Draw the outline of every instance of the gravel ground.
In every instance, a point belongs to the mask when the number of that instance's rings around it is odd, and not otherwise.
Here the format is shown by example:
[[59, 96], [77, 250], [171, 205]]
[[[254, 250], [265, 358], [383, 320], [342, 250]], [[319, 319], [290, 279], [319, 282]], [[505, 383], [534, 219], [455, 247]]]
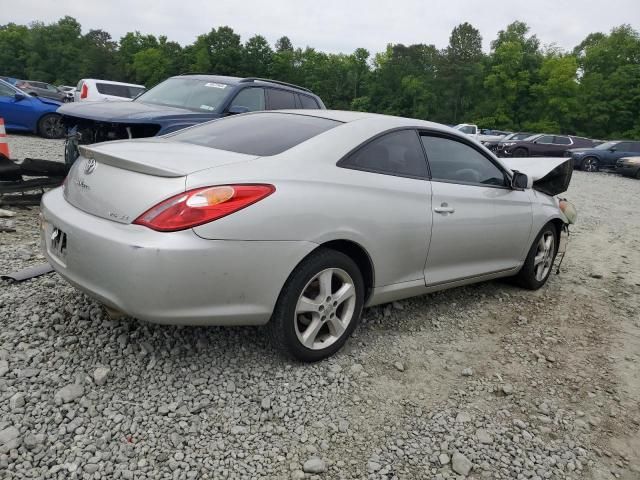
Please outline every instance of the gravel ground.
[[[580, 214], [560, 276], [553, 275], [546, 287], [536, 292], [523, 291], [503, 282], [492, 282], [443, 292], [366, 310], [363, 323], [341, 353], [319, 364], [303, 365], [288, 361], [271, 349], [261, 328], [183, 328], [152, 325], [132, 320], [110, 321], [101, 307], [53, 274], [20, 284], [0, 283], [0, 478], [85, 479], [113, 478], [132, 479], [423, 479], [427, 478], [576, 479], [640, 479], [640, 253], [640, 182], [612, 175], [576, 172], [567, 197], [575, 203]], [[43, 261], [38, 249], [38, 209], [19, 210], [11, 221], [18, 232], [0, 234], [0, 262], [3, 271], [22, 268]], [[25, 136], [10, 136], [13, 157], [60, 153], [62, 144]]]

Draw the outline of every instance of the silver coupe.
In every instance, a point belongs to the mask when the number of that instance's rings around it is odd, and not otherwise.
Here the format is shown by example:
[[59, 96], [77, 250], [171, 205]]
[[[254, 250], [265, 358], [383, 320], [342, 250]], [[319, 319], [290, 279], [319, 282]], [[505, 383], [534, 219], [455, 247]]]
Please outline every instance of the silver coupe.
[[364, 307], [499, 277], [512, 277], [524, 288], [539, 289], [549, 278], [567, 222], [556, 195], [567, 189], [571, 176], [570, 159], [499, 159], [473, 139], [443, 125], [412, 119], [354, 112], [309, 110], [248, 113], [210, 122], [158, 138], [115, 141], [83, 147], [63, 186], [44, 195], [42, 202], [42, 247], [53, 268], [73, 285], [113, 310], [150, 322], [186, 325], [267, 325], [277, 346], [302, 361], [317, 361], [340, 350], [355, 327]]

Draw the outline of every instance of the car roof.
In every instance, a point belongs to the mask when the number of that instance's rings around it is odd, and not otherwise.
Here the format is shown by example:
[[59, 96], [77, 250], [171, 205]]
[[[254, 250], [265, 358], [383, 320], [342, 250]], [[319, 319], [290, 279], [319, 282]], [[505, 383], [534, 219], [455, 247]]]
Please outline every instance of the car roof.
[[107, 80], [91, 78], [84, 78], [79, 81], [85, 82], [90, 81], [94, 82], [98, 82], [107, 84], [120, 85], [130, 86], [142, 88], [146, 88], [144, 85], [121, 82]]
[[199, 80], [204, 80], [213, 82], [224, 83], [231, 85], [239, 85], [244, 84], [253, 85], [268, 86], [277, 88], [281, 88], [311, 95], [312, 96], [317, 96], [317, 95], [305, 87], [275, 80], [263, 78], [251, 77], [242, 77], [218, 75], [199, 73], [184, 73], [186, 74], [177, 75], [169, 78], [191, 78]]
[[370, 120], [385, 121], [389, 128], [402, 127], [407, 127], [422, 128], [447, 132], [454, 132], [459, 135], [459, 132], [445, 125], [433, 122], [422, 120], [395, 116], [373, 113], [353, 111], [331, 110], [316, 110], [312, 109], [296, 110], [292, 109], [290, 110], [276, 110], [261, 112], [254, 112], [251, 114], [270, 113], [284, 113], [310, 116], [338, 121], [344, 123], [366, 120]]

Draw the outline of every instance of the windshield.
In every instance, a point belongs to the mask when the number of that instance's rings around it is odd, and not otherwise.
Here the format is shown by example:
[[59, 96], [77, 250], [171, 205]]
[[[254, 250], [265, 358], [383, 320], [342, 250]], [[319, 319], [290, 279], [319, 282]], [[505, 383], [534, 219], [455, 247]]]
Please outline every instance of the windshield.
[[619, 142], [615, 141], [609, 141], [611, 142], [606, 142], [595, 147], [595, 149], [602, 150], [607, 150], [616, 146]]
[[136, 98], [135, 101], [172, 107], [184, 108], [201, 112], [211, 112], [217, 110], [226, 97], [231, 86], [227, 84], [192, 78], [170, 78]]
[[503, 142], [511, 140], [517, 141], [519, 140], [523, 140], [536, 135], [529, 133], [513, 133], [501, 139]]

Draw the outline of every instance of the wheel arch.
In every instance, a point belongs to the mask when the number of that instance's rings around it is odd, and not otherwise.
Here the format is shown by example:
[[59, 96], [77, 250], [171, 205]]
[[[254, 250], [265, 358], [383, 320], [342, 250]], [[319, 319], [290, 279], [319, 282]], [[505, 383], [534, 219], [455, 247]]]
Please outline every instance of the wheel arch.
[[375, 283], [375, 272], [373, 262], [368, 252], [358, 243], [351, 240], [341, 239], [337, 239], [324, 242], [317, 247], [314, 251], [318, 248], [328, 248], [343, 253], [352, 259], [359, 268], [365, 283], [365, 303], [369, 298], [373, 290]]

